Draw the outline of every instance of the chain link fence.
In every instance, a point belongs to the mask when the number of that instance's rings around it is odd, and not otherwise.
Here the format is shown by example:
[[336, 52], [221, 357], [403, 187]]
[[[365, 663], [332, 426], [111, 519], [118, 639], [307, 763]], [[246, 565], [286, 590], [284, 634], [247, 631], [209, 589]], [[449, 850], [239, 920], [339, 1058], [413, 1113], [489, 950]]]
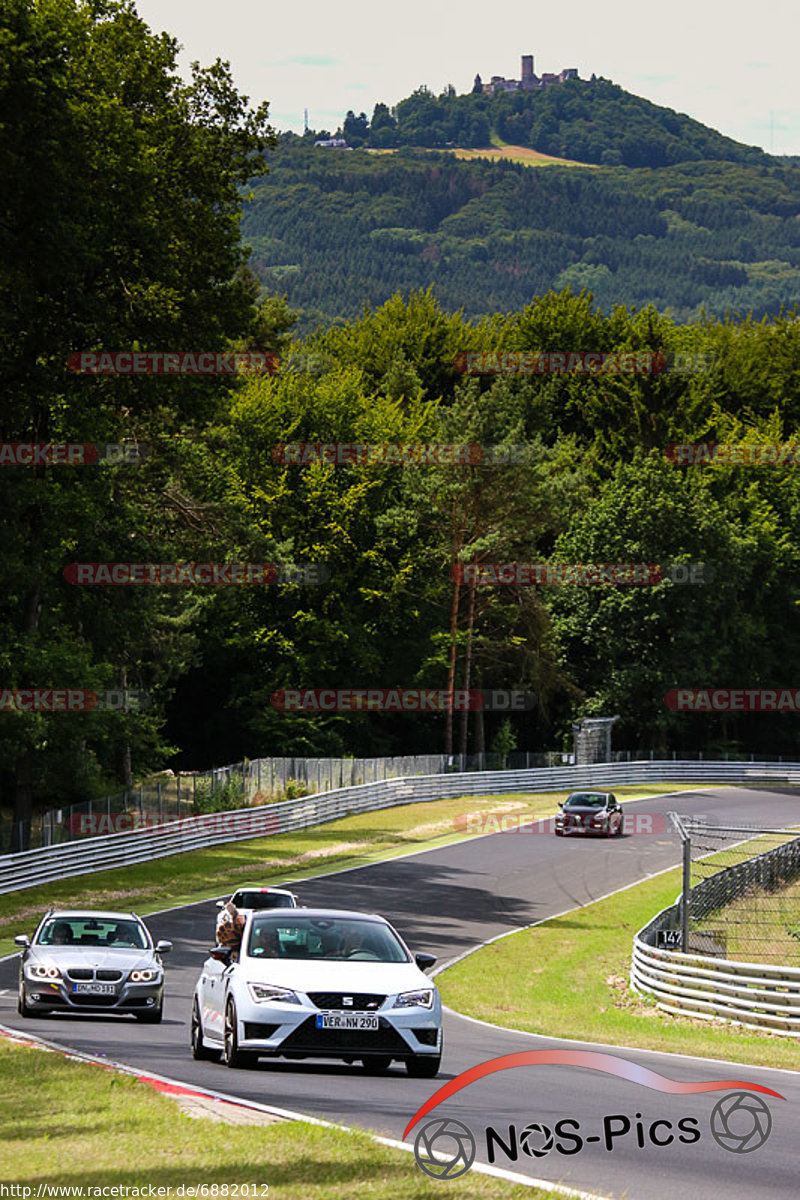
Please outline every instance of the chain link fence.
[[[125, 831], [173, 818], [252, 804], [259, 804], [392, 778], [459, 772], [514, 770], [567, 766], [574, 762], [574, 753], [516, 751], [504, 754], [488, 753], [465, 755], [423, 755], [357, 759], [277, 757], [248, 760], [202, 772], [164, 772], [132, 788], [98, 798], [37, 813], [27, 828], [13, 821], [11, 811], [0, 811], [0, 854], [64, 843], [81, 837]], [[666, 753], [648, 748], [612, 751], [609, 761], [615, 763], [666, 761], [703, 763], [714, 757], [699, 751], [678, 750]], [[731, 752], [716, 756], [716, 761], [753, 762], [755, 756]], [[760, 762], [784, 763], [783, 757], [761, 756]]]
[[770, 829], [753, 824], [719, 825], [681, 816], [679, 824], [684, 840], [684, 875], [683, 900], [687, 912], [683, 921], [690, 952], [717, 955], [742, 962], [773, 963], [800, 967], [800, 829]]

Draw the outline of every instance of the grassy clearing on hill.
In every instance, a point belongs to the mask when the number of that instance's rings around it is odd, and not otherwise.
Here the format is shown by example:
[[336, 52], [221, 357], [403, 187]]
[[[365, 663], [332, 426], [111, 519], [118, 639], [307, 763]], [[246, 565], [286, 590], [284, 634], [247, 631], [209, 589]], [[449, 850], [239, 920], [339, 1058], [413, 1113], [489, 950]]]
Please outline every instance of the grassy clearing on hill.
[[598, 169], [598, 164], [584, 163], [574, 160], [556, 157], [536, 151], [527, 147], [505, 144], [498, 146], [494, 146], [490, 149], [476, 149], [472, 148], [445, 150], [458, 158], [468, 160], [472, 159], [507, 160], [528, 166], [559, 165], [592, 169]]

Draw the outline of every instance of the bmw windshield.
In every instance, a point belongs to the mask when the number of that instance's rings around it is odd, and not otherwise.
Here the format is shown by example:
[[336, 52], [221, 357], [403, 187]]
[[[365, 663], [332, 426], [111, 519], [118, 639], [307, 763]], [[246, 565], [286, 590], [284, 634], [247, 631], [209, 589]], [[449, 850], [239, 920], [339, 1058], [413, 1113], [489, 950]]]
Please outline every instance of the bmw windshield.
[[75, 916], [70, 918], [58, 917], [44, 922], [35, 943], [42, 946], [60, 946], [148, 949], [148, 943], [142, 926], [131, 920], [101, 919]]

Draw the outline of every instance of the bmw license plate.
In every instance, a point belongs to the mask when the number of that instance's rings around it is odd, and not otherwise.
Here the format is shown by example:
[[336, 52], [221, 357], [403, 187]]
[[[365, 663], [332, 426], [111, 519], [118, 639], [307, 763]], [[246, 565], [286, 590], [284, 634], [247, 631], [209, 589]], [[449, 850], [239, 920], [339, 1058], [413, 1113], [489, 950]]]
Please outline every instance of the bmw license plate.
[[353, 1013], [321, 1013], [316, 1016], [316, 1028], [321, 1029], [354, 1030], [372, 1030], [376, 1031], [380, 1028], [377, 1014]]
[[112, 995], [116, 994], [116, 988], [114, 984], [110, 983], [84, 982], [86, 983], [73, 983], [72, 993], [103, 995]]

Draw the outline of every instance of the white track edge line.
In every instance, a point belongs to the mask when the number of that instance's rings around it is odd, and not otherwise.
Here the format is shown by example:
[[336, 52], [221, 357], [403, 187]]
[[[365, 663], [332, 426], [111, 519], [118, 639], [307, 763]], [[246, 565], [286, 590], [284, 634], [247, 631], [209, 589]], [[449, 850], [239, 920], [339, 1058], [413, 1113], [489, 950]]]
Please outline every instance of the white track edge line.
[[[147, 1070], [141, 1070], [111, 1059], [62, 1046], [55, 1042], [0, 1024], [0, 1035], [21, 1043], [30, 1042], [73, 1059], [110, 1069], [144, 1080], [155, 1080], [212, 1099], [272, 1115], [319, 1126], [342, 1132], [363, 1134], [379, 1144], [414, 1154], [414, 1147], [407, 1143], [362, 1129], [358, 1129], [305, 1114], [230, 1095], [178, 1080]], [[532, 1177], [478, 1162], [472, 1164], [470, 1170], [529, 1187], [540, 1187], [582, 1200], [612, 1200], [612, 1198], [572, 1188], [566, 1185]]]

